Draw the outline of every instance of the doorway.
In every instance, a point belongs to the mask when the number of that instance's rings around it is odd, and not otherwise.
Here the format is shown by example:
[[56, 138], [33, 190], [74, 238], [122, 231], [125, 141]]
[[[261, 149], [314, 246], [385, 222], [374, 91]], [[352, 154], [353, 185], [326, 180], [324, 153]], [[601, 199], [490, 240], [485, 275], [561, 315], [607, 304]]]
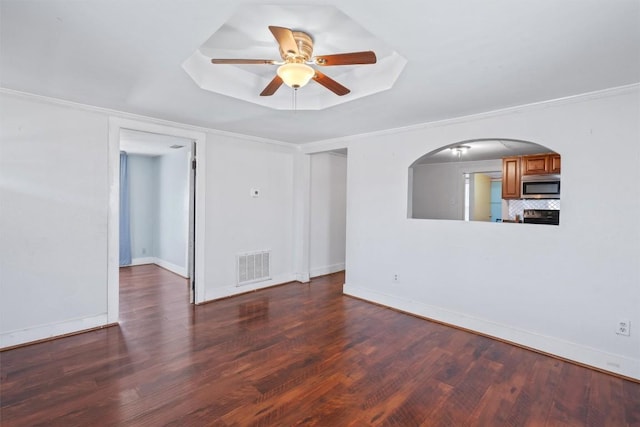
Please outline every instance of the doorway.
[[[160, 258], [169, 256], [169, 265], [165, 264], [164, 268], [178, 266], [182, 268], [183, 276], [190, 278], [191, 302], [196, 303], [204, 301], [204, 239], [196, 237], [204, 230], [205, 212], [204, 194], [205, 172], [205, 147], [206, 135], [201, 132], [150, 123], [118, 118], [110, 118], [109, 127], [109, 178], [110, 182], [108, 228], [108, 292], [107, 315], [109, 323], [117, 323], [119, 316], [119, 263], [120, 187], [120, 148], [121, 135], [133, 132], [155, 135], [155, 138], [181, 138], [181, 141], [187, 141], [190, 149], [189, 162], [185, 154], [184, 171], [188, 176], [188, 191], [184, 192], [186, 213], [182, 211], [187, 229], [180, 249], [174, 246], [175, 252], [183, 254], [184, 262], [171, 262], [171, 259], [180, 260], [173, 255], [164, 255], [168, 252], [155, 252], [162, 254]], [[154, 242], [151, 247], [137, 246], [138, 256], [144, 247], [147, 253], [158, 250]], [[172, 246], [170, 242], [165, 242], [165, 249], [171, 251]], [[170, 178], [166, 184], [169, 188], [173, 184]], [[195, 168], [188, 172], [191, 165]], [[171, 190], [164, 189], [164, 193]], [[176, 219], [169, 217], [169, 221]]]
[[192, 164], [195, 145], [193, 141], [185, 138], [126, 129], [121, 129], [120, 136], [120, 242], [120, 267], [147, 264], [155, 264], [187, 279], [191, 278], [190, 266], [193, 258], [193, 235], [190, 231], [194, 223]]
[[345, 269], [346, 250], [346, 201], [347, 179], [347, 149], [310, 154], [309, 241], [309, 274], [311, 278], [341, 271]]
[[502, 183], [500, 171], [491, 171], [487, 172], [464, 172], [464, 221], [474, 221], [495, 222], [502, 218], [502, 202], [501, 195]]

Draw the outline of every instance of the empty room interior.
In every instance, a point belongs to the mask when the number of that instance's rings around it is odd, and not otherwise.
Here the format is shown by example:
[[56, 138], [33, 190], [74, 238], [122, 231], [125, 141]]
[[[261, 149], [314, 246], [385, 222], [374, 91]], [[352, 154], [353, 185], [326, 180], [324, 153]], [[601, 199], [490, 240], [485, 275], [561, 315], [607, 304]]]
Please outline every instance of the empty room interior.
[[0, 424], [4, 426], [67, 425], [365, 426], [640, 426], [640, 220], [640, 47], [640, 0], [471, 1], [325, 2], [144, 1], [0, 0]]

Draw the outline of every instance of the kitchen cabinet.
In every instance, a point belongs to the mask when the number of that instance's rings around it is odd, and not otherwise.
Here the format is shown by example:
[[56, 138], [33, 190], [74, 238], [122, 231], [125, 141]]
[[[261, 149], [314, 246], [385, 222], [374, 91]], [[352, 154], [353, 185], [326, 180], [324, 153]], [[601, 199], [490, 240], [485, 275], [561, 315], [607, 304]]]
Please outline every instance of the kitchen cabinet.
[[550, 173], [559, 174], [560, 174], [561, 170], [561, 156], [558, 154], [552, 154], [548, 157], [550, 158], [550, 163], [549, 167], [550, 169]]
[[506, 157], [502, 159], [502, 199], [519, 199], [521, 194], [521, 157], [517, 156], [512, 157]]
[[548, 173], [549, 167], [549, 160], [548, 155], [529, 155], [525, 156], [522, 156], [522, 161], [521, 165], [522, 169], [522, 175], [533, 175], [544, 174]]
[[549, 153], [545, 154], [531, 155], [522, 156], [521, 169], [521, 175], [540, 175], [553, 173], [556, 174], [560, 173], [560, 155], [555, 153]]

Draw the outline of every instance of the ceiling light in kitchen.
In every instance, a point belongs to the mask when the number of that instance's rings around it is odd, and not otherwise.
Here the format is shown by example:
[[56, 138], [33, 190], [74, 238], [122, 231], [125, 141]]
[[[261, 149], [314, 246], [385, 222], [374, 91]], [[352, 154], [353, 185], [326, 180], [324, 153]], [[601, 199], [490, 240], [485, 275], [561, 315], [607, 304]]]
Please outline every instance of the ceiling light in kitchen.
[[461, 158], [462, 154], [463, 154], [471, 148], [470, 146], [460, 145], [456, 145], [458, 146], [450, 147], [450, 149], [453, 155], [458, 156], [456, 157]]

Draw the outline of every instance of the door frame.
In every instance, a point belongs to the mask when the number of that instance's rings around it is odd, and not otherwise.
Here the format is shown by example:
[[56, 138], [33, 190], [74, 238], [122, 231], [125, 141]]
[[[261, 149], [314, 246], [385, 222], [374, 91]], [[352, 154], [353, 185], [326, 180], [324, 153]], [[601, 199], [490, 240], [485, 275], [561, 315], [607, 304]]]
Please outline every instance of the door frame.
[[186, 252], [187, 256], [186, 260], [187, 272], [189, 279], [189, 299], [190, 303], [195, 303], [195, 282], [195, 249], [196, 231], [195, 227], [196, 221], [195, 215], [196, 195], [195, 187], [196, 183], [197, 155], [197, 149], [195, 141], [191, 141], [189, 151], [188, 172], [189, 170], [188, 185], [189, 190], [188, 211], [188, 220], [187, 243]]
[[297, 275], [296, 280], [305, 283], [310, 281], [311, 270], [310, 266], [311, 262], [311, 209], [310, 205], [311, 197], [312, 178], [311, 171], [311, 157], [316, 154], [331, 153], [337, 150], [347, 150], [345, 156], [347, 159], [346, 188], [347, 208], [345, 222], [346, 227], [345, 234], [345, 272], [348, 264], [349, 242], [348, 238], [349, 232], [348, 210], [349, 196], [349, 146], [342, 141], [316, 146], [310, 143], [311, 147], [300, 147], [298, 163], [302, 166], [298, 166], [298, 173], [296, 176], [296, 180], [298, 191], [296, 199], [296, 203], [303, 205], [299, 211], [302, 216], [301, 226], [298, 230], [298, 246], [295, 253], [300, 253], [296, 264], [297, 268]]
[[205, 205], [205, 193], [206, 175], [205, 171], [206, 147], [206, 134], [203, 132], [155, 123], [117, 117], [109, 117], [108, 136], [108, 146], [109, 206], [107, 218], [108, 237], [107, 242], [107, 319], [108, 323], [117, 323], [119, 318], [119, 202], [120, 186], [119, 169], [120, 129], [127, 129], [168, 135], [191, 139], [197, 148], [197, 172], [195, 178], [195, 234], [202, 237], [195, 239], [195, 270], [191, 282], [195, 280], [194, 299], [195, 304], [205, 301], [204, 286], [204, 255]]

